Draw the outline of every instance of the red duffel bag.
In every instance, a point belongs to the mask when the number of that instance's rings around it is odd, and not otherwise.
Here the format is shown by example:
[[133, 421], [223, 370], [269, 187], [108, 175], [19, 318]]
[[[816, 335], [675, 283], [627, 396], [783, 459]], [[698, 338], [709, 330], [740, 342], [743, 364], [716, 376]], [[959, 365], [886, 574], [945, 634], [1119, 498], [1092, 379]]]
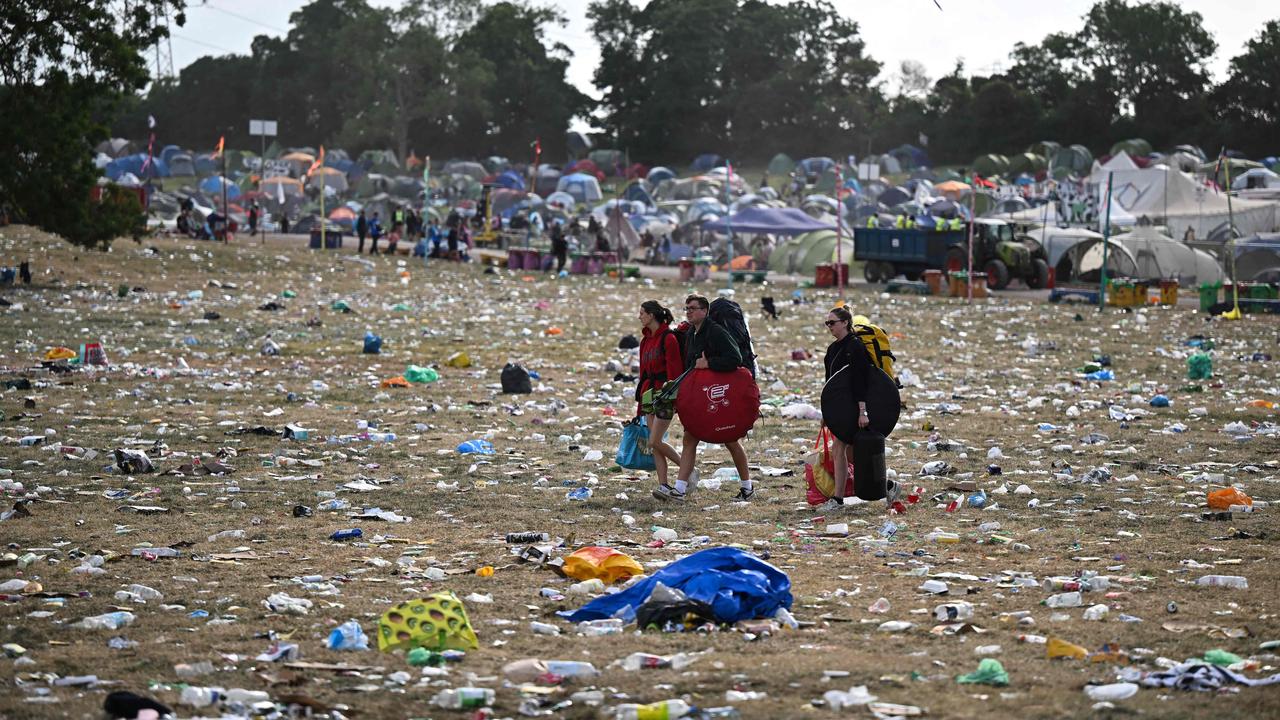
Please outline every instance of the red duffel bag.
[[693, 369], [681, 382], [676, 398], [675, 407], [685, 431], [703, 442], [724, 443], [739, 440], [747, 434], [759, 415], [760, 396], [759, 389], [749, 370], [744, 367], [728, 372], [717, 372], [706, 369]]

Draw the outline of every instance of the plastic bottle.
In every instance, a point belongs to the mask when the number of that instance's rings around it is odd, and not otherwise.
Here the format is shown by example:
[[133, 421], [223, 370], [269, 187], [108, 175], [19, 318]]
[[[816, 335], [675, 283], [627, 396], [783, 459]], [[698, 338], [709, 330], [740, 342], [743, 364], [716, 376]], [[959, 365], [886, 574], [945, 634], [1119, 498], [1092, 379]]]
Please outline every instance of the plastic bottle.
[[1054, 594], [1045, 600], [1045, 605], [1052, 608], [1057, 608], [1078, 607], [1082, 605], [1082, 598], [1081, 593], [1077, 591]]
[[81, 629], [93, 630], [106, 629], [114, 630], [131, 624], [137, 618], [133, 613], [125, 611], [118, 611], [95, 616], [87, 617], [78, 622], [74, 626]]
[[363, 534], [361, 528], [351, 528], [337, 531], [330, 536], [330, 539], [334, 541], [341, 541], [357, 539], [361, 538]]
[[578, 626], [578, 631], [582, 634], [589, 636], [599, 636], [617, 634], [623, 633], [624, 627], [623, 620], [616, 618], [607, 618], [603, 619], [581, 622]]
[[584, 486], [574, 489], [566, 494], [566, 499], [573, 501], [584, 501], [591, 498], [593, 495], [593, 490], [589, 487]]
[[1248, 579], [1242, 576], [1220, 575], [1205, 575], [1197, 579], [1197, 584], [1203, 586], [1218, 586], [1244, 589], [1248, 589]]
[[332, 630], [327, 641], [327, 647], [332, 650], [368, 650], [368, 637], [363, 631], [358, 622], [350, 619]]
[[1108, 606], [1104, 604], [1095, 604], [1086, 609], [1082, 616], [1084, 620], [1099, 620], [1103, 619], [1109, 610]]
[[397, 439], [395, 433], [386, 432], [388, 433], [367, 433], [367, 439], [372, 442], [392, 442]]
[[934, 579], [924, 581], [918, 589], [922, 591], [937, 594], [943, 594], [949, 592], [949, 587], [946, 582]]
[[600, 578], [592, 578], [571, 585], [566, 589], [566, 593], [572, 595], [583, 595], [604, 593], [605, 589], [605, 584]]
[[601, 673], [591, 663], [579, 661], [546, 661], [546, 666], [549, 672], [564, 678], [592, 677]]
[[463, 687], [442, 690], [432, 698], [431, 703], [439, 707], [449, 709], [467, 709], [484, 707], [492, 705], [496, 696], [492, 689], [485, 688]]
[[735, 707], [729, 706], [700, 709], [694, 716], [699, 720], [740, 720], [741, 714]]
[[1095, 701], [1111, 701], [1122, 700], [1132, 697], [1138, 693], [1139, 686], [1133, 683], [1124, 682], [1104, 685], [1090, 685], [1085, 687], [1085, 692], [1088, 698]]
[[926, 540], [942, 544], [958, 544], [960, 540], [959, 534], [943, 531], [935, 531], [926, 534]]
[[1040, 586], [1046, 591], [1069, 592], [1078, 591], [1082, 589], [1081, 583], [1077, 580], [1073, 578], [1064, 578], [1057, 577], [1045, 579]]
[[251, 704], [270, 700], [270, 696], [268, 692], [242, 689], [228, 689], [224, 696], [224, 701], [228, 703], [240, 703]]
[[534, 633], [544, 635], [559, 635], [560, 631], [558, 626], [551, 624], [534, 621], [530, 623], [530, 628]]
[[550, 541], [550, 536], [548, 533], [534, 532], [522, 532], [518, 533], [508, 533], [505, 537], [506, 544], [527, 544]]
[[637, 652], [633, 653], [622, 660], [620, 664], [623, 669], [629, 671], [644, 669], [671, 668], [678, 670], [684, 668], [693, 661], [693, 657], [682, 652], [669, 657]]
[[1021, 642], [1032, 644], [1047, 644], [1047, 637], [1031, 634], [1021, 634], [1016, 638]]
[[180, 703], [187, 706], [198, 708], [211, 706], [222, 701], [225, 691], [221, 688], [189, 686], [181, 690]]
[[627, 704], [619, 705], [616, 709], [615, 720], [673, 720], [684, 717], [692, 709], [689, 704], [679, 699], [672, 699], [646, 705]]

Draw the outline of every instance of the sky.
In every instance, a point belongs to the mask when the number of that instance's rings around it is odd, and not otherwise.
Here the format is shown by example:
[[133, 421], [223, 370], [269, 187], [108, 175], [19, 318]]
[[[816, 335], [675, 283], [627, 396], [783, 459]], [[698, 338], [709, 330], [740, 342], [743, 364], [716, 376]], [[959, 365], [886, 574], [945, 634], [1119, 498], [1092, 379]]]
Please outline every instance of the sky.
[[[931, 80], [948, 74], [961, 58], [969, 74], [989, 74], [1009, 67], [1009, 54], [1016, 42], [1037, 43], [1050, 32], [1077, 32], [1094, 0], [941, 0], [917, 0], [877, 1], [831, 0], [839, 12], [858, 22], [869, 55], [883, 64], [881, 78], [889, 81], [904, 59], [922, 62]], [[290, 14], [306, 4], [309, 0], [189, 0], [186, 27], [173, 27], [172, 50], [175, 72], [204, 55], [247, 54], [254, 35], [282, 36], [288, 31]], [[1229, 62], [1260, 30], [1265, 21], [1280, 18], [1280, 4], [1272, 0], [1182, 0], [1176, 4], [1201, 14], [1205, 26], [1218, 43], [1219, 50], [1209, 68], [1215, 80], [1224, 79]], [[599, 47], [591, 36], [586, 11], [590, 0], [530, 0], [533, 5], [560, 7], [568, 21], [566, 26], [546, 29], [548, 39], [564, 43], [575, 52], [568, 72], [568, 80], [592, 96], [599, 96], [592, 84], [592, 75], [599, 58]], [[399, 5], [395, 0], [371, 0], [371, 4], [382, 6]], [[631, 0], [642, 5], [648, 0]]]

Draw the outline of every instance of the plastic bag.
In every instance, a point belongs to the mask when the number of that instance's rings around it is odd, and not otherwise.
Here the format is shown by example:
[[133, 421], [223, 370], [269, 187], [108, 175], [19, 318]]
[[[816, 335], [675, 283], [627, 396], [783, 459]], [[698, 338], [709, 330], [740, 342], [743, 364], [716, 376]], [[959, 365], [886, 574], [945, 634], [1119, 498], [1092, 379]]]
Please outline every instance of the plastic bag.
[[376, 335], [370, 331], [367, 331], [364, 337], [363, 354], [380, 354], [383, 340], [380, 336]]
[[[834, 473], [834, 460], [830, 452], [831, 438], [830, 432], [824, 425], [815, 441], [815, 451], [807, 458], [813, 462], [806, 462], [805, 475], [808, 486], [807, 500], [810, 505], [818, 505], [823, 503], [834, 495], [835, 484]], [[854, 496], [854, 467], [849, 463], [844, 497]]]
[[624, 468], [636, 470], [654, 470], [656, 466], [650, 445], [650, 433], [644, 417], [638, 417], [624, 424], [615, 460], [617, 464]]
[[579, 549], [564, 559], [563, 571], [566, 575], [577, 580], [599, 579], [609, 584], [645, 573], [643, 567], [631, 557], [612, 548], [597, 546], [590, 546]]
[[1213, 510], [1227, 510], [1233, 505], [1247, 505], [1252, 506], [1253, 502], [1251, 497], [1235, 488], [1226, 488], [1210, 492], [1207, 497], [1208, 507]]
[[531, 377], [528, 371], [520, 365], [508, 363], [503, 369], [500, 376], [503, 394], [527, 394], [532, 393]]
[[428, 367], [421, 367], [414, 365], [409, 365], [404, 374], [404, 378], [411, 383], [430, 383], [439, 380], [439, 374], [435, 369]]
[[1187, 360], [1188, 372], [1188, 379], [1194, 380], [1209, 379], [1212, 375], [1212, 360], [1210, 355], [1201, 352], [1190, 355]]

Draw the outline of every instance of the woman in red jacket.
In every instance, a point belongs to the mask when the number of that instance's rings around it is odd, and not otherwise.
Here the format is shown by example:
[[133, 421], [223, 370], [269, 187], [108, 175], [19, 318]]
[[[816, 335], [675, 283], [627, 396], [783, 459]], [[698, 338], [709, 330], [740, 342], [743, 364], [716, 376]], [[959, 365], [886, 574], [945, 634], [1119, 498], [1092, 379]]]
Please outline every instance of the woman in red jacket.
[[[679, 377], [684, 372], [684, 363], [678, 339], [670, 327], [674, 319], [670, 310], [654, 300], [643, 302], [639, 314], [643, 336], [640, 346], [640, 373], [636, 393], [638, 403], [646, 390], [652, 389], [656, 392], [666, 383]], [[678, 466], [680, 457], [676, 450], [665, 442], [663, 438], [672, 420], [674, 403], [663, 406], [646, 415], [646, 423], [650, 433], [650, 447], [653, 453], [660, 488], [668, 485], [668, 461]], [[645, 409], [642, 404], [636, 414], [643, 414]]]

